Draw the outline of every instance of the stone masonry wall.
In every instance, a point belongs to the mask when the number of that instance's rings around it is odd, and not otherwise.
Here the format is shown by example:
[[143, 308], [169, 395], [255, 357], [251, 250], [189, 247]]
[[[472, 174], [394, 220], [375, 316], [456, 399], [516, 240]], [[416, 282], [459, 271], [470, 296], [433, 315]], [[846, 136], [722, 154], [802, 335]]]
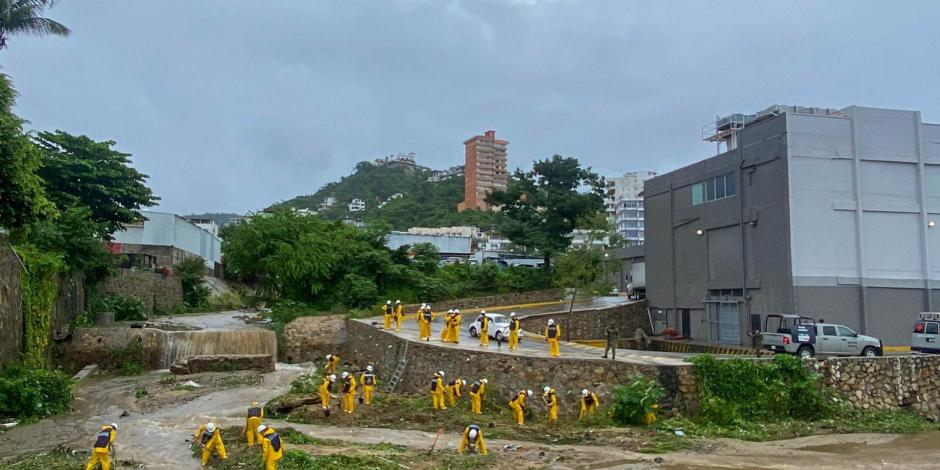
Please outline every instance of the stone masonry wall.
[[332, 316], [300, 317], [285, 325], [280, 345], [280, 359], [288, 363], [321, 362], [326, 354], [336, 353], [347, 338], [346, 325], [346, 319], [344, 315], [333, 315]]
[[182, 301], [182, 287], [179, 277], [173, 276], [165, 276], [159, 273], [126, 269], [122, 269], [117, 275], [106, 279], [99, 285], [99, 292], [103, 295], [112, 293], [132, 296], [144, 302], [146, 312], [150, 315], [158, 313], [168, 313]]
[[556, 389], [562, 403], [561, 414], [576, 414], [580, 390], [586, 388], [595, 390], [604, 404], [608, 402], [613, 385], [629, 382], [632, 375], [641, 374], [658, 378], [667, 390], [670, 400], [674, 400], [679, 387], [677, 370], [684, 367], [657, 367], [595, 359], [558, 358], [554, 359], [493, 352], [470, 351], [439, 345], [410, 342], [362, 322], [352, 320], [347, 323], [348, 337], [356, 339], [346, 343], [340, 353], [344, 363], [351, 363], [345, 370], [358, 370], [373, 362], [381, 385], [394, 373], [407, 342], [407, 366], [396, 392], [415, 393], [428, 393], [431, 379], [436, 371], [443, 370], [447, 381], [459, 377], [471, 382], [480, 378], [488, 378], [488, 401], [501, 404], [520, 389], [530, 389], [539, 394], [542, 387], [548, 385]]
[[641, 327], [649, 336], [651, 332], [648, 318], [646, 301], [642, 301], [604, 309], [532, 315], [520, 319], [521, 326], [524, 331], [540, 334], [544, 332], [548, 319], [553, 318], [562, 328], [563, 340], [582, 340], [601, 339], [605, 338], [605, 329], [612, 324], [617, 326], [621, 338], [632, 338], [636, 329]]
[[[512, 293], [480, 297], [449, 300], [431, 303], [435, 311], [445, 311], [452, 308], [461, 309], [468, 309], [484, 307], [546, 302], [561, 300], [563, 295], [562, 291], [558, 289], [550, 289], [546, 290]], [[415, 313], [421, 304], [408, 304], [404, 306], [404, 313]], [[393, 302], [397, 299], [391, 299]]]
[[141, 344], [145, 360], [143, 365], [145, 369], [157, 369], [161, 367], [167, 343], [166, 331], [149, 328], [115, 328], [77, 328], [73, 333], [71, 341], [58, 346], [59, 350], [60, 365], [67, 371], [76, 371], [89, 364], [107, 365], [110, 360], [113, 352], [124, 349], [130, 342], [136, 341]]
[[881, 410], [910, 408], [923, 415], [937, 418], [940, 414], [940, 356], [915, 355], [917, 356], [896, 356], [872, 358], [846, 357], [808, 362], [808, 365], [821, 374], [824, 383], [833, 388], [850, 403], [864, 409], [872, 409]]
[[10, 249], [5, 238], [0, 235], [0, 368], [20, 358], [23, 346], [23, 334], [24, 328], [22, 308], [22, 296], [20, 280], [20, 263], [14, 252]]

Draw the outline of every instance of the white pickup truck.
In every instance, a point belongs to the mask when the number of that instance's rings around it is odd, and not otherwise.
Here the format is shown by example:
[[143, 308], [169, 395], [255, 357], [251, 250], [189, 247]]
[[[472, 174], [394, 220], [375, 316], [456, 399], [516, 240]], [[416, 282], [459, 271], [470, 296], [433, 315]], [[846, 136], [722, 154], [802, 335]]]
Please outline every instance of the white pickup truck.
[[765, 318], [764, 331], [762, 335], [762, 344], [764, 348], [776, 353], [796, 354], [803, 358], [811, 358], [818, 354], [830, 356], [854, 356], [875, 357], [883, 355], [883, 343], [878, 339], [870, 336], [860, 335], [843, 325], [823, 323], [817, 323], [811, 318], [794, 315], [769, 315]]

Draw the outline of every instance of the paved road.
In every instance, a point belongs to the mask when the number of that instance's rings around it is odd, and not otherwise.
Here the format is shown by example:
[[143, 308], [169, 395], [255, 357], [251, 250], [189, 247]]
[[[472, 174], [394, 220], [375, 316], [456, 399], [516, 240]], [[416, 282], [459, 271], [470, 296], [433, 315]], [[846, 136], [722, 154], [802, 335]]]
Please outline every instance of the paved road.
[[[480, 350], [479, 339], [470, 336], [468, 328], [478, 315], [462, 309], [462, 322], [459, 343], [445, 343], [440, 340], [442, 321], [439, 316], [432, 324], [432, 336], [431, 343], [441, 347], [456, 348], [471, 350]], [[688, 355], [679, 353], [618, 349], [617, 360], [648, 365], [670, 365], [681, 364]], [[548, 344], [542, 337], [525, 331], [519, 349], [511, 352], [504, 342], [501, 347], [494, 339], [491, 339], [487, 351], [517, 355], [548, 357]], [[560, 346], [561, 357], [573, 357], [589, 359], [603, 357], [603, 349], [572, 343], [562, 342]], [[520, 317], [538, 313], [548, 313], [562, 310], [567, 311], [567, 305], [556, 304], [551, 306], [544, 305], [513, 309]], [[413, 314], [403, 323], [401, 332], [391, 331], [395, 334], [408, 339], [419, 341], [417, 323]], [[619, 303], [625, 303], [625, 298], [608, 297], [594, 299], [574, 305], [576, 310], [615, 305], [614, 301], [604, 299], [621, 299]], [[382, 329], [383, 320], [381, 316], [361, 320]], [[490, 312], [508, 313], [504, 307], [486, 308]]]

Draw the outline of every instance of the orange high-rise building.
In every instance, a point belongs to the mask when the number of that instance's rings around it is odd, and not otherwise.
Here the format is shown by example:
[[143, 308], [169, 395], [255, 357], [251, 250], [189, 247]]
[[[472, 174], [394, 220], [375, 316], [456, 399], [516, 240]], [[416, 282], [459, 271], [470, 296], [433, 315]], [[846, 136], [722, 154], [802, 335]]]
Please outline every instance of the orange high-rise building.
[[458, 204], [458, 212], [470, 209], [488, 209], [485, 200], [486, 194], [493, 190], [505, 190], [508, 182], [507, 165], [507, 148], [509, 141], [496, 139], [494, 130], [487, 130], [484, 135], [477, 135], [465, 141], [465, 192], [464, 201]]

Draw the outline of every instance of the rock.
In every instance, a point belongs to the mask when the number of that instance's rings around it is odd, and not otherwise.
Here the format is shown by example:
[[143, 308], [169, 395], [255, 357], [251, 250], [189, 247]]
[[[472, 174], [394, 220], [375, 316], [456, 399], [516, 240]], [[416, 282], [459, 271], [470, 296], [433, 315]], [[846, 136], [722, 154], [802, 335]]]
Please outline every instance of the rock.
[[274, 358], [269, 355], [211, 355], [207, 356], [193, 356], [188, 358], [185, 363], [179, 363], [173, 364], [170, 369], [170, 373], [181, 375], [205, 372], [226, 372], [240, 370], [253, 370], [261, 372], [273, 372], [275, 368]]
[[178, 362], [171, 365], [170, 369], [170, 373], [177, 375], [186, 375], [191, 374], [187, 363]]
[[278, 414], [285, 414], [297, 408], [308, 405], [321, 404], [321, 400], [319, 395], [297, 395], [269, 403], [264, 407], [267, 409]]

